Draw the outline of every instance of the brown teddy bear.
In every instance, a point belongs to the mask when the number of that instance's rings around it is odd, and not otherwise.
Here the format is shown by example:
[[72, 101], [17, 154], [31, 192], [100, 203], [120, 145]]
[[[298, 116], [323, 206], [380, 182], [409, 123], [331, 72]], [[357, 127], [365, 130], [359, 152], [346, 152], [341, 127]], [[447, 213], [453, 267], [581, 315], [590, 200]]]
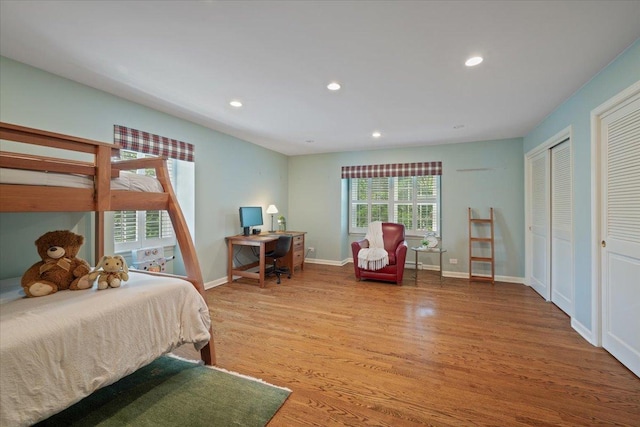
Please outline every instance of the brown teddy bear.
[[128, 267], [125, 260], [122, 256], [117, 255], [115, 256], [104, 256], [93, 271], [89, 275], [89, 279], [92, 283], [98, 277], [98, 284], [97, 288], [100, 290], [110, 287], [115, 288], [120, 287], [122, 282], [129, 280], [128, 271]]
[[61, 290], [70, 289], [74, 290], [91, 288], [92, 284], [87, 275], [90, 271], [89, 264], [76, 256], [84, 241], [84, 237], [67, 230], [59, 230], [45, 233], [34, 242], [42, 261], [33, 264], [22, 276], [21, 284], [28, 297], [36, 297], [48, 295]]

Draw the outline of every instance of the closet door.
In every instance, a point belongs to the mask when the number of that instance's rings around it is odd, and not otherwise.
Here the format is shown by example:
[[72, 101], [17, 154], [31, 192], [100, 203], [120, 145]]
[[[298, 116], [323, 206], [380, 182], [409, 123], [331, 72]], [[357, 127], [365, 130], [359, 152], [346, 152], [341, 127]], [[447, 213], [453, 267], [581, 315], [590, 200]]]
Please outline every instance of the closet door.
[[551, 148], [551, 283], [551, 301], [569, 315], [573, 316], [573, 267], [572, 244], [572, 181], [571, 158], [571, 143], [567, 140]]
[[601, 168], [603, 180], [601, 215], [602, 246], [601, 251], [602, 322], [602, 346], [637, 375], [640, 376], [640, 120], [640, 95], [635, 95], [631, 100], [602, 118], [601, 127]]
[[549, 236], [549, 200], [548, 181], [549, 159], [548, 150], [544, 150], [530, 159], [530, 175], [529, 179], [531, 188], [530, 193], [530, 230], [531, 234], [530, 245], [531, 263], [529, 280], [531, 287], [547, 300], [550, 300]]

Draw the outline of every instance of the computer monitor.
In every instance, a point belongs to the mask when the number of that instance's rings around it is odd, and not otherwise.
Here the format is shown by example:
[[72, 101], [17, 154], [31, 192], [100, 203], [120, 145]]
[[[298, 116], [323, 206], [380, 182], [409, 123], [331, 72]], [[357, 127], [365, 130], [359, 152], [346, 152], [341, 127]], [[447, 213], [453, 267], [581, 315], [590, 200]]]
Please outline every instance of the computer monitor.
[[258, 226], [263, 225], [262, 207], [239, 207], [239, 215], [241, 227], [243, 228], [243, 234], [246, 236], [250, 234], [250, 227]]

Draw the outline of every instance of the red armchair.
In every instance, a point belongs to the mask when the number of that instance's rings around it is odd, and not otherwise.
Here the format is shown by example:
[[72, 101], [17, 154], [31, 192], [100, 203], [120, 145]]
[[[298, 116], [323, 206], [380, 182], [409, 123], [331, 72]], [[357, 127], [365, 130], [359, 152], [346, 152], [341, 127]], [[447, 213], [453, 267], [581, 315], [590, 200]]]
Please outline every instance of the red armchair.
[[382, 225], [384, 248], [387, 252], [389, 257], [389, 264], [383, 268], [378, 270], [369, 270], [358, 267], [358, 254], [361, 248], [368, 248], [369, 242], [365, 239], [359, 240], [351, 244], [353, 256], [353, 260], [355, 275], [358, 280], [364, 279], [368, 279], [392, 282], [401, 285], [403, 277], [407, 250], [408, 246], [405, 240], [405, 229], [403, 224], [389, 223], [384, 222]]

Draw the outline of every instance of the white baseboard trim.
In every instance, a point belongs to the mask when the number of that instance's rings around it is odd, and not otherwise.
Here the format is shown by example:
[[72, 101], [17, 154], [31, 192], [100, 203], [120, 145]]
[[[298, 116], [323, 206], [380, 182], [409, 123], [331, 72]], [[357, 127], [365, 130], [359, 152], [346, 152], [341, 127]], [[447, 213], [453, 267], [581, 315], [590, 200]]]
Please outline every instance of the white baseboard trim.
[[[205, 290], [213, 288], [227, 283], [227, 276], [208, 282], [204, 283]], [[234, 281], [241, 278], [243, 276], [239, 276], [235, 275], [232, 277], [232, 281]], [[258, 269], [257, 267], [253, 270], [249, 268], [249, 271], [255, 271], [257, 273]]]
[[500, 276], [496, 275], [495, 278], [496, 281], [503, 282], [519, 284], [523, 284], [524, 286], [524, 277], [503, 276]]
[[594, 339], [592, 331], [590, 330], [581, 323], [572, 317], [571, 320], [571, 327], [583, 337], [586, 341], [595, 346], [597, 346], [596, 340]]
[[310, 258], [306, 258], [304, 263], [315, 264], [324, 265], [339, 266], [343, 266], [353, 261], [350, 260], [352, 259], [342, 260], [344, 261], [339, 261], [320, 259]]
[[[520, 277], [508, 276], [502, 276], [496, 275], [494, 278], [496, 282], [502, 282], [520, 284], [524, 284], [524, 278]], [[446, 271], [446, 269], [443, 273], [443, 277], [447, 277], [465, 279], [469, 279], [469, 274], [466, 272], [460, 272]]]
[[[525, 283], [525, 277], [507, 276], [501, 276], [495, 275], [495, 281], [510, 283], [523, 284]], [[353, 263], [353, 258], [351, 257], [339, 262], [327, 260], [319, 260], [315, 262], [308, 259], [304, 261], [319, 264], [343, 266], [349, 263]], [[469, 273], [463, 272], [448, 271], [444, 270], [443, 273], [443, 277], [469, 279]], [[418, 270], [424, 270], [439, 271], [439, 265], [429, 265], [418, 262]], [[415, 262], [409, 261], [405, 262], [405, 269], [415, 269]]]
[[[353, 262], [351, 257], [341, 261], [307, 258], [304, 263], [323, 265], [338, 266], [343, 266]], [[495, 276], [495, 281], [511, 283], [524, 284], [524, 277], [502, 276]], [[465, 272], [444, 271], [443, 276], [445, 277], [467, 279], [469, 278], [469, 274]], [[205, 283], [205, 289], [210, 289], [227, 283], [227, 276]], [[439, 266], [418, 263], [418, 270], [426, 270], [437, 271], [439, 270]], [[415, 263], [406, 263], [404, 268], [415, 270]], [[233, 279], [234, 280], [241, 276], [234, 276]], [[578, 330], [581, 335], [587, 337]], [[586, 328], [582, 327], [583, 328], [590, 334]]]
[[[204, 285], [205, 290], [207, 290], [227, 283], [227, 278], [225, 275], [225, 277], [208, 282], [207, 281]], [[238, 276], [239, 277], [234, 277], [234, 279], [240, 277]]]
[[469, 274], [465, 272], [444, 271], [443, 271], [443, 277], [457, 278], [464, 279], [469, 279]]

